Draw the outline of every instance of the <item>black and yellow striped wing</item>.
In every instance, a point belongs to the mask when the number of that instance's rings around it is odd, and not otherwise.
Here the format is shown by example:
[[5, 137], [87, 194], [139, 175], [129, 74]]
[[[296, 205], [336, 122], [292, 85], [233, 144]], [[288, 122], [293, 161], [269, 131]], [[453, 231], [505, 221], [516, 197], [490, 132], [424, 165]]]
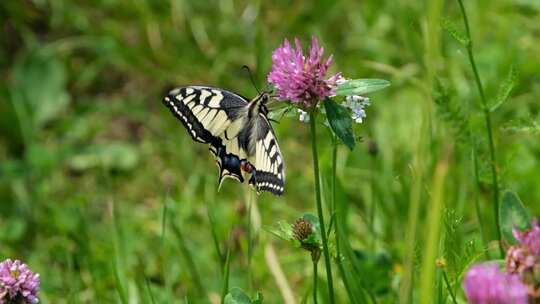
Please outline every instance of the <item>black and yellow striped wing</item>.
[[[209, 148], [215, 157], [220, 171], [219, 185], [227, 177], [235, 179], [243, 183], [246, 177], [249, 183], [255, 186], [258, 191], [267, 191], [277, 194], [283, 194], [284, 176], [283, 161], [272, 129], [266, 117], [261, 113], [254, 117], [249, 116], [250, 103], [246, 98], [228, 91], [211, 87], [195, 86], [173, 89], [164, 99], [164, 103], [182, 123], [194, 140], [203, 143], [209, 144]], [[242, 164], [248, 162], [253, 168], [253, 172], [249, 172], [249, 179], [242, 170]]]
[[274, 194], [280, 195], [284, 192], [285, 174], [285, 167], [282, 155], [273, 130], [267, 118], [263, 115], [259, 114], [254, 130], [257, 139], [256, 143], [255, 154], [256, 181], [255, 182], [257, 189], [263, 191], [268, 191]]

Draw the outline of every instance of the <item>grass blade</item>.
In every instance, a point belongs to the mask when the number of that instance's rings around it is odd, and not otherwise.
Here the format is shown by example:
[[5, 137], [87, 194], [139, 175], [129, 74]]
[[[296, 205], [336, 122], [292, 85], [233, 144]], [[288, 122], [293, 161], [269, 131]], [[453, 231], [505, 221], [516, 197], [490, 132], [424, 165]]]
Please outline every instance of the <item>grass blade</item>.
[[422, 262], [422, 267], [420, 277], [420, 303], [427, 304], [432, 303], [434, 296], [434, 289], [433, 282], [435, 282], [436, 259], [438, 252], [438, 247], [440, 240], [441, 221], [444, 203], [444, 183], [448, 169], [449, 150], [447, 150], [444, 157], [438, 162], [433, 180], [430, 206], [427, 217], [427, 221], [425, 226], [429, 228], [425, 242], [424, 252]]
[[[229, 285], [230, 267], [230, 262], [231, 250], [230, 246], [227, 246], [226, 258], [225, 261], [223, 273], [223, 282], [221, 296], [221, 303], [224, 303], [224, 301], [229, 289]], [[230, 242], [230, 237], [229, 240]]]
[[194, 261], [193, 256], [191, 252], [186, 245], [185, 240], [179, 225], [174, 222], [171, 223], [174, 232], [179, 241], [180, 250], [187, 264], [188, 269], [191, 277], [195, 285], [196, 289], [198, 295], [202, 297], [202, 296], [206, 295], [206, 291], [203, 284], [200, 276]]

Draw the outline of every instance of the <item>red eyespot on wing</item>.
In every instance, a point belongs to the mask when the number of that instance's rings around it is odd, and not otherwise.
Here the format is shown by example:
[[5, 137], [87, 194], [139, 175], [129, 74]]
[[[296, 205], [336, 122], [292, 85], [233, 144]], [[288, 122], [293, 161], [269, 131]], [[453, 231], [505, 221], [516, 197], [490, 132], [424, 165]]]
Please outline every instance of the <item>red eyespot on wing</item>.
[[240, 166], [242, 171], [243, 171], [250, 174], [252, 173], [254, 169], [252, 165], [247, 161], [246, 160], [242, 160]]

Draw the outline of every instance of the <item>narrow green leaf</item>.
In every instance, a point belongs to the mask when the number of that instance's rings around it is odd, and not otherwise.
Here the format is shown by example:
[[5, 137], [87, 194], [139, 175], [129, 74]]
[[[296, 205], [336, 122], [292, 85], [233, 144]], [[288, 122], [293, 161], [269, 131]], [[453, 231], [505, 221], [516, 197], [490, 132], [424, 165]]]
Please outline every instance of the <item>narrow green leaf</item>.
[[331, 99], [326, 98], [324, 102], [325, 109], [327, 118], [332, 130], [340, 140], [352, 150], [355, 145], [355, 140], [352, 127], [352, 119], [348, 110], [344, 107], [338, 104]]
[[503, 196], [502, 203], [500, 207], [500, 218], [499, 218], [501, 230], [501, 234], [504, 240], [510, 244], [516, 243], [512, 233], [512, 229], [516, 228], [520, 230], [524, 230], [530, 226], [531, 221], [531, 217], [528, 211], [524, 206], [519, 198], [515, 193], [510, 191], [506, 191]]
[[381, 90], [389, 86], [390, 86], [390, 82], [386, 80], [380, 79], [356, 79], [354, 80], [348, 80], [338, 86], [336, 90], [336, 95], [343, 96], [359, 95], [363, 95], [377, 91]]
[[443, 19], [441, 23], [442, 28], [448, 32], [453, 38], [461, 44], [465, 46], [467, 46], [470, 42], [470, 40], [461, 32], [457, 29], [456, 25], [449, 20], [447, 19]]
[[[223, 273], [223, 282], [221, 296], [221, 303], [227, 303], [226, 298], [229, 294], [226, 293], [229, 289], [230, 269], [231, 247], [230, 249], [230, 245], [227, 249], [226, 258]], [[230, 241], [230, 236], [229, 239]]]
[[507, 100], [510, 95], [511, 92], [515, 86], [517, 81], [517, 73], [516, 69], [512, 66], [507, 77], [502, 83], [500, 87], [496, 98], [492, 105], [489, 106], [489, 110], [492, 112], [496, 110], [498, 108]]
[[120, 275], [117, 263], [117, 258], [115, 255], [112, 268], [113, 267], [115, 283], [116, 288], [122, 304], [127, 304], [128, 302], [128, 296], [126, 291], [123, 285]]

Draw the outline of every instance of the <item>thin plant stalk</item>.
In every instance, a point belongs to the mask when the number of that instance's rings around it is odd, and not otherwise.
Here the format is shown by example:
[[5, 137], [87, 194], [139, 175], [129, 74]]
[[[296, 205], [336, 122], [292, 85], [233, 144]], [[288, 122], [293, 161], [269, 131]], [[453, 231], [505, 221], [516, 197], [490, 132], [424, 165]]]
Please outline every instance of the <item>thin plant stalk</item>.
[[[370, 181], [371, 185], [371, 188], [369, 192], [370, 196], [369, 222], [372, 236], [371, 241], [370, 248], [372, 252], [375, 252], [376, 248], [377, 240], [377, 234], [375, 230], [375, 217], [377, 205], [377, 200], [374, 196], [374, 191], [376, 179], [372, 178]], [[374, 166], [375, 162], [371, 162], [371, 172], [375, 172], [375, 170]]]
[[144, 277], [146, 288], [148, 293], [152, 304], [155, 304], [156, 302], [151, 288], [150, 283], [147, 277], [145, 275]]
[[222, 252], [220, 246], [220, 242], [217, 231], [217, 226], [214, 211], [216, 208], [212, 205], [215, 201], [214, 191], [210, 190], [211, 187], [207, 181], [205, 188], [205, 194], [206, 208], [208, 220], [210, 225], [210, 229], [217, 258], [218, 266], [220, 269], [220, 271], [223, 271], [223, 267], [225, 262], [225, 256]]
[[181, 253], [184, 257], [187, 264], [187, 267], [196, 288], [197, 292], [199, 296], [203, 296], [207, 294], [199, 273], [195, 264], [193, 256], [186, 244], [185, 239], [179, 225], [173, 222], [172, 225], [173, 231], [178, 239]]
[[253, 250], [252, 219], [252, 207], [256, 199], [254, 191], [248, 187], [247, 200], [248, 200], [247, 207], [247, 242], [248, 240], [247, 255], [248, 260], [247, 267], [247, 273], [248, 281], [250, 289], [253, 289], [252, 265], [251, 261], [252, 261]]
[[115, 285], [116, 288], [120, 299], [121, 304], [127, 304], [128, 302], [128, 298], [127, 293], [121, 281], [119, 270], [117, 264], [118, 258], [115, 256], [113, 265], [112, 266], [114, 271]]
[[161, 237], [161, 245], [162, 249], [164, 247], [165, 237], [168, 212], [167, 200], [163, 200], [162, 218], [161, 227], [161, 234], [160, 239]]
[[[332, 160], [331, 175], [332, 173], [331, 180], [332, 201], [331, 206], [331, 213], [334, 214], [337, 213], [336, 190], [337, 167], [337, 160], [338, 144], [338, 140], [334, 134], [332, 134]], [[338, 215], [336, 214], [336, 236], [337, 234], [337, 224], [339, 223], [337, 220]]]
[[472, 151], [472, 157], [474, 173], [475, 181], [477, 186], [477, 190], [474, 195], [474, 197], [475, 209], [478, 223], [481, 236], [482, 243], [485, 247], [487, 243], [486, 241], [483, 223], [481, 216], [481, 211], [480, 206], [478, 189], [480, 189], [480, 182], [478, 170], [478, 162], [475, 149], [473, 146]]
[[351, 286], [346, 274], [341, 258], [340, 238], [342, 237], [340, 228], [342, 217], [342, 209], [338, 208], [336, 196], [336, 188], [337, 166], [337, 154], [338, 144], [337, 139], [332, 133], [332, 159], [331, 176], [332, 210], [335, 220], [335, 236], [336, 252], [337, 256], [336, 263], [345, 288], [348, 296], [352, 304], [357, 302], [355, 297]]
[[317, 304], [317, 280], [318, 282], [317, 267], [318, 262], [317, 260], [313, 260], [313, 303], [316, 304]]
[[[464, 21], [467, 39], [466, 49], [469, 60], [474, 76], [475, 80], [481, 99], [486, 128], [486, 132], [489, 144], [491, 173], [492, 177], [492, 191], [493, 207], [495, 218], [495, 224], [497, 239], [501, 240], [501, 234], [499, 222], [499, 193], [498, 176], [496, 166], [497, 163], [494, 143], [490, 110], [489, 110], [482, 83], [477, 68], [473, 52], [473, 46], [468, 19], [462, 0], [457, 0], [459, 4], [461, 13]], [[499, 249], [502, 257], [504, 255], [501, 242], [499, 241]]]
[[[224, 303], [224, 301], [229, 289], [229, 284], [230, 264], [230, 259], [231, 251], [230, 244], [229, 244], [227, 248], [225, 264], [224, 263], [223, 278], [223, 283], [221, 295], [221, 302], [219, 303]], [[230, 237], [229, 238], [229, 242], [227, 243], [230, 243]]]
[[219, 268], [223, 271], [224, 257], [221, 251], [219, 243], [219, 239], [217, 235], [216, 226], [216, 221], [213, 212], [211, 208], [207, 208], [207, 215], [210, 225], [211, 232], [214, 246], [216, 252], [218, 263]]
[[114, 271], [115, 285], [122, 304], [128, 304], [128, 294], [124, 284], [122, 281], [121, 274], [124, 264], [120, 263], [119, 256], [124, 256], [123, 253], [124, 251], [121, 245], [121, 241], [120, 224], [118, 221], [118, 211], [116, 208], [114, 199], [110, 199], [110, 206], [112, 225], [114, 230], [113, 237], [114, 255], [113, 262], [112, 266]]
[[448, 292], [450, 295], [453, 304], [457, 304], [457, 301], [453, 290], [452, 289], [450, 284], [448, 278], [446, 271], [443, 269], [442, 268], [443, 279], [447, 288]]
[[332, 274], [331, 265], [330, 254], [328, 248], [327, 238], [324, 219], [321, 197], [320, 175], [319, 168], [317, 146], [316, 121], [316, 110], [312, 110], [310, 114], [311, 118], [310, 123], [312, 150], [314, 172], [315, 186], [315, 191], [317, 210], [320, 226], [322, 232], [321, 235], [323, 246], [323, 251], [325, 263], [327, 278], [328, 289], [329, 303], [334, 304], [334, 294]]
[[282, 302], [286, 304], [292, 304], [296, 303], [294, 294], [290, 285], [281, 267], [275, 250], [271, 242], [265, 245], [265, 260], [269, 270], [273, 277], [280, 293], [281, 293], [283, 300]]

